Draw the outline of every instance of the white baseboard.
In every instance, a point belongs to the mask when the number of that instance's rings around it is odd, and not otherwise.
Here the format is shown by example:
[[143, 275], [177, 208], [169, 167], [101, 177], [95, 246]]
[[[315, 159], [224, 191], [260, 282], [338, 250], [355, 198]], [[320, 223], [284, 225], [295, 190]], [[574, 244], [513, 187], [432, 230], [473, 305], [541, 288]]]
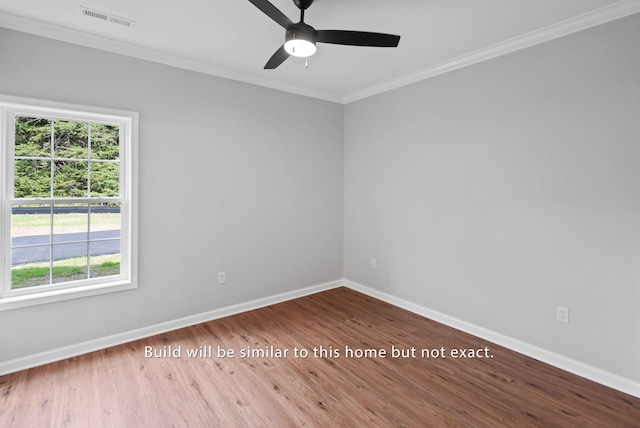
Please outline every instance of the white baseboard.
[[30, 355], [0, 363], [0, 376], [80, 355], [167, 332], [239, 313], [252, 310], [343, 286], [343, 281], [339, 280], [254, 300], [158, 324], [72, 345]]
[[597, 368], [521, 341], [430, 309], [397, 297], [345, 279], [344, 286], [433, 320], [504, 347], [569, 372], [633, 396], [640, 398], [640, 384], [612, 373]]
[[620, 391], [640, 398], [640, 384], [625, 378], [518, 340], [450, 316], [349, 280], [339, 280], [254, 300], [154, 325], [27, 356], [0, 363], [0, 376], [129, 342], [197, 324], [275, 304], [339, 287], [344, 286], [441, 323], [523, 354], [564, 370]]

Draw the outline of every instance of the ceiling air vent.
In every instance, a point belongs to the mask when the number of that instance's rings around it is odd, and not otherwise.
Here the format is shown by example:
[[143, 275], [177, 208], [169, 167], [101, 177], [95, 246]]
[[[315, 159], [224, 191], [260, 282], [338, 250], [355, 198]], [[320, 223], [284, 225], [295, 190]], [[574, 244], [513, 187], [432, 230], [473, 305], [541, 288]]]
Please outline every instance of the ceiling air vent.
[[112, 15], [102, 12], [84, 7], [80, 6], [80, 11], [82, 15], [93, 18], [131, 28], [135, 27], [135, 21], [128, 19]]

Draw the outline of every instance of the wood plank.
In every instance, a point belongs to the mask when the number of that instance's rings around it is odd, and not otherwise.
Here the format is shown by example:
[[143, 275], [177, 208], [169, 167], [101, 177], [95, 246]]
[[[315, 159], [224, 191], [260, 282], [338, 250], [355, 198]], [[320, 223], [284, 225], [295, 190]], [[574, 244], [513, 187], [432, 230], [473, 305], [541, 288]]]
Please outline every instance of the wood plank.
[[[346, 288], [340, 288], [186, 328], [24, 371], [0, 377], [0, 427], [88, 426], [97, 427], [284, 427], [367, 426], [446, 427], [536, 427], [640, 427], [640, 399], [587, 380]], [[450, 348], [481, 349], [488, 347], [493, 358], [464, 359], [421, 357], [421, 349], [437, 350]], [[346, 358], [345, 349], [386, 350], [385, 358]], [[240, 352], [271, 350], [288, 349], [288, 357], [240, 358]], [[145, 358], [146, 345], [158, 351], [181, 350], [181, 358]], [[391, 358], [391, 348], [416, 351], [416, 358]], [[207, 351], [211, 345], [212, 356], [188, 357], [186, 349]], [[235, 350], [235, 358], [218, 358], [217, 347]], [[293, 348], [310, 350], [308, 358], [294, 358]], [[314, 347], [333, 351], [317, 359], [313, 354]]]

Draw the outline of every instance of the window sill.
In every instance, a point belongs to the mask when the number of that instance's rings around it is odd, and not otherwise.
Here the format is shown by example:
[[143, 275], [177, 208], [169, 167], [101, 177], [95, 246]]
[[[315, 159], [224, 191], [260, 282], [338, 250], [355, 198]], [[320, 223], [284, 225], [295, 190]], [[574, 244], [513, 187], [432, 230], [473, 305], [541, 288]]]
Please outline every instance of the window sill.
[[127, 290], [136, 289], [137, 285], [134, 281], [126, 280], [113, 281], [83, 286], [46, 291], [41, 291], [37, 293], [23, 294], [16, 295], [15, 293], [7, 294], [0, 298], [0, 312], [3, 311], [57, 302], [122, 291]]

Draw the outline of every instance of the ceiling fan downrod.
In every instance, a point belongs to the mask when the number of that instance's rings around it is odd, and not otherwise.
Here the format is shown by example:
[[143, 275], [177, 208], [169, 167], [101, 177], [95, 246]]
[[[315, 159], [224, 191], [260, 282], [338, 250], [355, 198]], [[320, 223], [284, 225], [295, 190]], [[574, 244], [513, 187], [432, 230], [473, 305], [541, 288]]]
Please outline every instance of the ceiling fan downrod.
[[300, 10], [301, 11], [300, 16], [300, 22], [304, 22], [304, 18], [305, 10], [309, 7], [310, 7], [313, 2], [313, 0], [293, 0], [295, 4]]

